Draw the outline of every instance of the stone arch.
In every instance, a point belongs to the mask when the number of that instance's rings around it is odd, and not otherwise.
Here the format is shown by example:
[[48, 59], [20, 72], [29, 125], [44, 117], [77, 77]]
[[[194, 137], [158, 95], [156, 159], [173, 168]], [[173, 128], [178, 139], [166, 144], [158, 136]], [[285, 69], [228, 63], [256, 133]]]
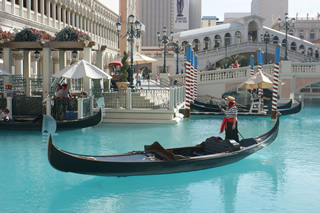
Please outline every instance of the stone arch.
[[292, 51], [296, 51], [297, 46], [295, 42], [292, 42], [290, 46], [290, 48]]
[[229, 32], [225, 34], [224, 37], [224, 42], [225, 46], [230, 46], [232, 43], [232, 37], [230, 33]]
[[194, 51], [195, 52], [199, 51], [200, 49], [200, 43], [199, 39], [194, 39], [192, 43], [192, 48]]
[[210, 37], [205, 37], [203, 41], [203, 50], [211, 49], [211, 41]]
[[240, 31], [236, 31], [235, 34], [234, 39], [235, 37], [235, 42], [233, 43], [237, 44], [240, 44], [242, 41], [242, 35]]
[[214, 40], [214, 48], [217, 48], [221, 46], [222, 40], [220, 35], [215, 35]]
[[282, 47], [286, 47], [286, 39], [283, 39], [281, 43]]
[[279, 37], [278, 36], [274, 36], [273, 39], [273, 44], [278, 44], [279, 42]]
[[257, 42], [258, 37], [258, 33], [259, 27], [257, 22], [255, 21], [251, 21], [248, 25], [248, 41], [251, 42]]
[[305, 49], [304, 45], [300, 45], [299, 47], [299, 51], [298, 49], [299, 53], [304, 54], [305, 53]]
[[310, 47], [309, 46], [307, 53], [307, 55], [312, 57], [313, 55], [313, 49]]

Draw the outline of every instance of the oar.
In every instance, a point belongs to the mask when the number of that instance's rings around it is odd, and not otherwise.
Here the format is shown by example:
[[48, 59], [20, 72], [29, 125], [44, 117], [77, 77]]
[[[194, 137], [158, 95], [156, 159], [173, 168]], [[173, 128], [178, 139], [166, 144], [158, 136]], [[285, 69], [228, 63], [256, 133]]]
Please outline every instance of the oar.
[[[238, 131], [238, 132], [242, 138], [243, 139], [245, 139], [239, 130]], [[217, 102], [216, 102], [221, 110], [222, 110], [222, 109], [221, 105]]]

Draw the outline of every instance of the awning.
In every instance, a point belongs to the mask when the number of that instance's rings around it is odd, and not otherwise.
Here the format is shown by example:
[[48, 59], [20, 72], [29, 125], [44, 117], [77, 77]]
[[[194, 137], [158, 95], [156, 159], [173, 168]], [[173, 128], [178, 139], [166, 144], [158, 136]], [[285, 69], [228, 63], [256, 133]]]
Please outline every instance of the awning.
[[107, 65], [110, 66], [120, 66], [121, 68], [122, 64], [120, 60], [114, 60], [116, 61], [112, 61]]

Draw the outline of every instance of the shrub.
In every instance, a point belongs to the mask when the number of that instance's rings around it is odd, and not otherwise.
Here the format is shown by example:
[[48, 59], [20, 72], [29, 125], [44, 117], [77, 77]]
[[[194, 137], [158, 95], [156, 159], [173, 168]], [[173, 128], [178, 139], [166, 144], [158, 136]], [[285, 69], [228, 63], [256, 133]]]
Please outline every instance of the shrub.
[[120, 73], [119, 82], [128, 82], [128, 73], [127, 71], [129, 67], [129, 64], [127, 60], [128, 58], [128, 53], [127, 55], [126, 51], [124, 51], [124, 55], [122, 59], [121, 58], [122, 66], [120, 69]]

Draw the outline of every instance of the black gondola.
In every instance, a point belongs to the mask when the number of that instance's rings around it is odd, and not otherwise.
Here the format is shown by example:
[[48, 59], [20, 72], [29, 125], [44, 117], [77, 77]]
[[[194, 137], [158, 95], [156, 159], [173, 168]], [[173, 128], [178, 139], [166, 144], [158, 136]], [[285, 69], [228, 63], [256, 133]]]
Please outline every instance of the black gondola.
[[91, 175], [104, 176], [124, 176], [147, 175], [163, 174], [185, 172], [207, 169], [222, 166], [236, 162], [256, 152], [273, 142], [277, 136], [279, 128], [279, 117], [271, 130], [260, 136], [252, 138], [244, 139], [238, 143], [232, 140], [222, 140], [221, 138], [213, 137], [207, 139], [199, 145], [186, 147], [164, 149], [158, 142], [154, 142], [151, 146], [145, 146], [145, 151], [136, 151], [120, 154], [94, 156], [77, 154], [64, 151], [58, 148], [54, 144], [50, 135], [48, 146], [48, 158], [52, 167], [60, 171]]
[[[191, 103], [191, 109], [199, 110], [196, 108], [200, 108], [197, 106], [202, 106], [206, 107], [207, 112], [219, 112], [221, 111], [219, 106], [215, 103], [207, 103], [202, 101], [196, 100], [195, 99], [194, 103]], [[287, 109], [292, 107], [292, 100], [291, 98], [289, 102], [284, 104], [278, 105], [277, 109]], [[239, 105], [238, 103], [238, 107], [239, 111], [249, 111], [250, 109], [250, 105]], [[269, 107], [266, 105], [265, 104], [264, 109], [266, 109]], [[201, 107], [200, 110], [202, 109]], [[224, 107], [225, 109], [225, 106]]]
[[[102, 111], [100, 108], [99, 112], [98, 112], [91, 116], [86, 118], [81, 119], [71, 120], [57, 121], [57, 129], [58, 131], [63, 130], [69, 130], [83, 128], [94, 126], [99, 124], [102, 120], [103, 118]], [[20, 119], [13, 122], [0, 122], [0, 130], [10, 130], [31, 131], [41, 131], [42, 129], [42, 116], [39, 116], [39, 117], [32, 120], [26, 120]]]
[[[195, 111], [191, 112], [191, 115], [202, 115], [219, 116], [223, 116], [226, 114], [222, 113], [224, 112], [211, 110], [212, 109], [201, 105], [193, 104], [193, 109], [198, 111]], [[292, 106], [291, 108], [283, 109], [278, 109], [277, 111], [282, 115], [286, 115], [295, 114], [300, 112], [302, 108], [302, 103], [301, 101], [296, 105]], [[244, 110], [238, 109], [238, 116], [249, 116], [260, 117], [269, 116], [271, 115], [267, 114], [267, 110], [264, 111], [264, 113], [257, 113], [255, 112], [249, 113], [249, 110]]]

